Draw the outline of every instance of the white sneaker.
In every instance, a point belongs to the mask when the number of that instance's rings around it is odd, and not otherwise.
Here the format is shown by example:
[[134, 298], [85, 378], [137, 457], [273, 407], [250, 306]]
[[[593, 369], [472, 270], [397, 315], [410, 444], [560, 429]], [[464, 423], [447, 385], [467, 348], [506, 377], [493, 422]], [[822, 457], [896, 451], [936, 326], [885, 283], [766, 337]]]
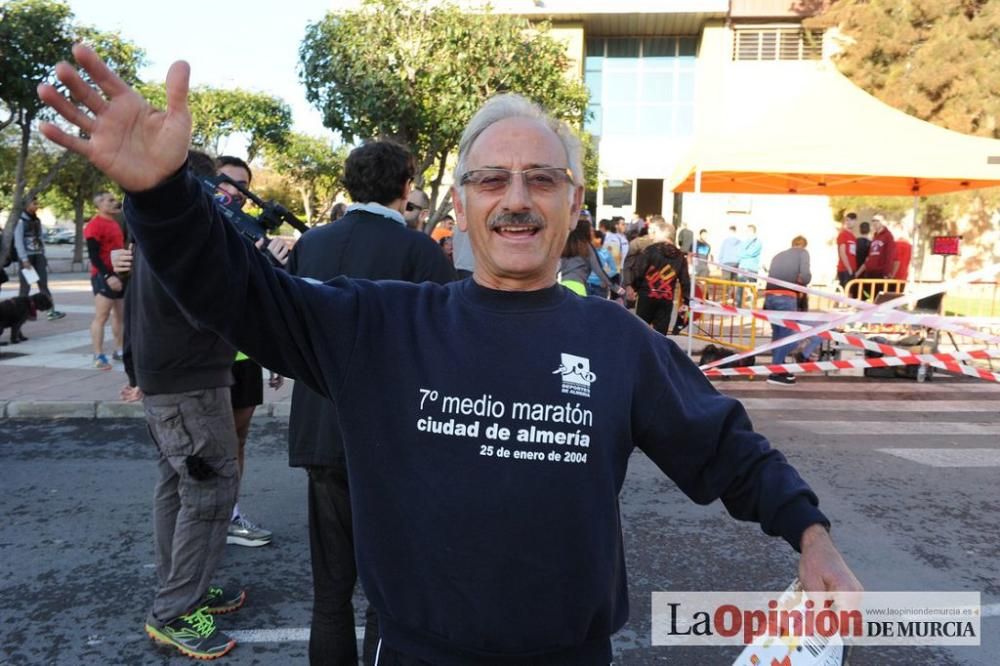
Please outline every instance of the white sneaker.
[[242, 516], [238, 516], [229, 523], [227, 535], [227, 544], [231, 544], [252, 547], [257, 547], [270, 544], [272, 536], [272, 532], [258, 526], [251, 521]]

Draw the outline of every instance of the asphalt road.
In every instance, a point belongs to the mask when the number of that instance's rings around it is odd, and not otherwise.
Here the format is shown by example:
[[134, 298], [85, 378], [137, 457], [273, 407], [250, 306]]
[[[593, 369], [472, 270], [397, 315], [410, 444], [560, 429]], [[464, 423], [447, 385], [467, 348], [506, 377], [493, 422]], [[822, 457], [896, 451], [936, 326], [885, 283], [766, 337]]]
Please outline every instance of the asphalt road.
[[[1000, 393], [983, 384], [850, 384], [818, 381], [786, 390], [735, 382], [721, 387], [746, 399], [756, 423], [812, 483], [834, 523], [835, 540], [868, 590], [978, 590], [993, 608], [1000, 602], [1000, 484], [996, 484], [1000, 455]], [[154, 584], [149, 514], [155, 473], [154, 453], [141, 420], [13, 421], [0, 421], [0, 664], [191, 663], [150, 643], [141, 629]], [[784, 542], [764, 536], [756, 526], [733, 521], [718, 503], [708, 507], [693, 506], [642, 454], [635, 454], [621, 498], [631, 594], [631, 620], [615, 637], [615, 664], [626, 666], [653, 664], [732, 664], [738, 649], [650, 647], [650, 594], [659, 590], [782, 590], [796, 573], [797, 556]], [[225, 664], [306, 664], [305, 634], [311, 597], [306, 530], [304, 472], [286, 467], [283, 420], [258, 419], [250, 436], [247, 476], [241, 504], [245, 513], [276, 533], [272, 546], [254, 549], [229, 546], [217, 580], [247, 586], [250, 600], [239, 612], [219, 619], [220, 627], [243, 638]], [[984, 617], [981, 648], [857, 648], [850, 659], [853, 665], [932, 664], [995, 665], [1000, 648], [1000, 616]]]

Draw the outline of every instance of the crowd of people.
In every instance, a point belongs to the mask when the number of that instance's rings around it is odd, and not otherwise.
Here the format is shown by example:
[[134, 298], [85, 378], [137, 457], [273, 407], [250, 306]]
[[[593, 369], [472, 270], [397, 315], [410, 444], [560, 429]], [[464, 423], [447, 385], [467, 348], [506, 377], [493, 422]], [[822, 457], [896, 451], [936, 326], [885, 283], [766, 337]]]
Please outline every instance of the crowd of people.
[[[589, 282], [585, 271], [603, 270], [589, 223], [582, 226], [582, 146], [568, 127], [519, 95], [494, 96], [472, 117], [461, 139], [454, 183], [453, 267], [435, 239], [411, 227], [406, 213], [421, 215], [427, 206], [412, 199], [413, 160], [404, 147], [385, 141], [369, 141], [350, 153], [343, 178], [353, 201], [336, 222], [304, 233], [289, 256], [245, 239], [204, 191], [195, 176], [222, 167], [190, 151], [186, 64], [174, 64], [166, 80], [167, 111], [156, 111], [85, 46], [73, 51], [88, 79], [63, 62], [56, 75], [84, 112], [53, 86], [40, 86], [42, 100], [82, 133], [43, 123], [43, 135], [89, 160], [125, 190], [124, 215], [136, 246], [115, 256], [113, 272], [129, 272], [124, 321], [130, 397], [141, 397], [158, 459], [154, 530], [157, 589], [143, 628], [150, 637], [196, 659], [217, 659], [235, 646], [214, 620], [247, 602], [241, 586], [219, 586], [215, 579], [230, 528], [242, 475], [232, 390], [236, 350], [295, 382], [289, 433], [290, 465], [306, 467], [314, 596], [310, 662], [354, 665], [357, 659], [350, 597], [357, 577], [369, 601], [365, 664], [404, 666], [451, 664], [603, 666], [612, 661], [610, 638], [627, 620], [628, 602], [618, 497], [633, 448], [642, 449], [692, 500], [707, 504], [720, 498], [733, 517], [754, 522], [800, 551], [799, 575], [807, 590], [853, 592], [862, 588], [835, 547], [817, 497], [786, 459], [757, 433], [739, 402], [720, 394], [664, 333], [665, 309], [688, 280], [688, 253], [678, 247], [672, 224], [656, 218], [635, 226], [603, 223], [605, 260], [622, 278], [597, 276], [601, 290], [635, 299], [657, 331], [606, 299], [581, 297], [557, 282]], [[480, 396], [489, 406], [490, 424], [478, 419], [473, 404]], [[456, 270], [471, 270], [471, 279], [456, 280]], [[472, 268], [458, 261], [471, 248]]]

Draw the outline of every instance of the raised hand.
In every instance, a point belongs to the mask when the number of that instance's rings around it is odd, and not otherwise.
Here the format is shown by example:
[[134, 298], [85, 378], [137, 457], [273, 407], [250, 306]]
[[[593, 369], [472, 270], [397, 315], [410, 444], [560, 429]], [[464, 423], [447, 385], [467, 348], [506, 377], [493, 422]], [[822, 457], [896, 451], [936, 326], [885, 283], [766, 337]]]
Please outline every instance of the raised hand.
[[169, 69], [166, 80], [167, 111], [156, 110], [136, 91], [130, 87], [111, 70], [92, 49], [81, 44], [73, 46], [73, 56], [94, 82], [98, 89], [85, 82], [76, 69], [64, 61], [56, 66], [56, 76], [67, 88], [72, 98], [91, 113], [81, 109], [49, 84], [39, 85], [38, 92], [40, 99], [66, 120], [80, 129], [87, 137], [73, 136], [52, 123], [43, 123], [39, 129], [45, 137], [57, 144], [78, 153], [127, 191], [142, 191], [156, 186], [177, 171], [185, 162], [191, 134], [191, 118], [187, 103], [190, 68], [185, 61], [175, 62]]

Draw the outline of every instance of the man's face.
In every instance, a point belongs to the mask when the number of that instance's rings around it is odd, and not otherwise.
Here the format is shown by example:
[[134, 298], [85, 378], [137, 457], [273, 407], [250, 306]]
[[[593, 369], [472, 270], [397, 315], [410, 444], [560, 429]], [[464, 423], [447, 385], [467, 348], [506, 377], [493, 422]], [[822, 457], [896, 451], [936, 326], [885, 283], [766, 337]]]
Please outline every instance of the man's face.
[[858, 227], [858, 223], [857, 218], [845, 217], [844, 220], [845, 226], [848, 230], [855, 233]]
[[885, 222], [883, 217], [877, 215], [872, 218], [871, 224], [871, 228], [874, 233], [877, 233], [882, 230], [885, 226]]
[[408, 227], [413, 228], [417, 228], [421, 222], [429, 216], [429, 198], [424, 192], [414, 189], [409, 194], [404, 210], [403, 215]]
[[[237, 165], [227, 165], [220, 166], [217, 170], [217, 174], [227, 176], [244, 188], [249, 188], [250, 180], [250, 175], [247, 170]], [[234, 200], [239, 202], [241, 208], [246, 200], [245, 196], [235, 187], [228, 183], [222, 182], [217, 187], [231, 196]]]
[[[468, 232], [476, 259], [475, 279], [484, 286], [500, 290], [533, 290], [551, 286], [555, 281], [559, 258], [569, 233], [575, 225], [582, 202], [583, 189], [562, 181], [549, 192], [527, 187], [522, 174], [514, 174], [508, 187], [491, 192], [483, 191], [472, 183], [465, 185], [465, 202], [457, 189], [453, 194], [459, 228]], [[523, 118], [511, 118], [494, 123], [479, 136], [467, 154], [466, 169], [502, 168], [515, 171], [543, 167], [568, 168], [566, 153], [558, 137], [541, 122]]]
[[616, 219], [615, 228], [618, 234], [625, 234], [627, 224], [623, 218]]
[[746, 237], [751, 239], [755, 237], [756, 235], [756, 229], [753, 227], [749, 227], [749, 225], [746, 229]]
[[115, 217], [121, 213], [121, 204], [117, 197], [109, 193], [108, 193], [100, 197], [96, 202], [96, 206], [99, 213], [105, 217]]

